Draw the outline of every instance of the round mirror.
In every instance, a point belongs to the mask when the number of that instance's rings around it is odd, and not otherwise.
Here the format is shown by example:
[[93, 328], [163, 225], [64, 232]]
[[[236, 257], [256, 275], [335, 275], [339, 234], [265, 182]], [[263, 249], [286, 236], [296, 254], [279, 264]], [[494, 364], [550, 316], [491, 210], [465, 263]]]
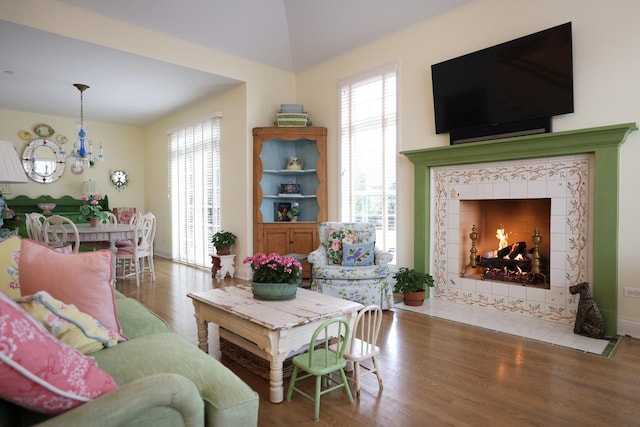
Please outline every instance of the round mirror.
[[51, 140], [45, 139], [34, 139], [25, 147], [22, 158], [23, 167], [27, 175], [33, 180], [40, 183], [50, 183], [55, 181], [61, 177], [64, 171], [65, 165], [65, 158], [57, 144]]

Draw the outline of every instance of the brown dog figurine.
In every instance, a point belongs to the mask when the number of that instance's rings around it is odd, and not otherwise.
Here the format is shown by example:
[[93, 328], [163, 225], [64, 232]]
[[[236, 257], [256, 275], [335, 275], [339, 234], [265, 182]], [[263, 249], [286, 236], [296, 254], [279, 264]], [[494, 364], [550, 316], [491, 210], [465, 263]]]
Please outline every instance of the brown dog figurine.
[[571, 286], [569, 289], [572, 295], [579, 293], [579, 299], [578, 306], [574, 328], [574, 333], [594, 338], [605, 338], [605, 323], [600, 311], [591, 293], [588, 282], [584, 282], [579, 284]]

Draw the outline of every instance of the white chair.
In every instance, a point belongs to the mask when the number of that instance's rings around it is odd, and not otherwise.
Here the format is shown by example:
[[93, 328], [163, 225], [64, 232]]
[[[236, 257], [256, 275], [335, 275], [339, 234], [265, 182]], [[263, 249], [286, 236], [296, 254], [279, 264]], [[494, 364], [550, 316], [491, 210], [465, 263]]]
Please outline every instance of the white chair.
[[[156, 217], [151, 212], [147, 212], [134, 226], [134, 235], [140, 238], [134, 239], [131, 247], [123, 247], [118, 249], [116, 255], [116, 261], [120, 274], [115, 277], [118, 279], [123, 279], [135, 275], [136, 279], [136, 285], [139, 286], [140, 275], [147, 269], [150, 271], [152, 280], [155, 283], [155, 273], [153, 261], [153, 246], [156, 228]], [[147, 260], [147, 268], [144, 263], [145, 257]]]
[[41, 242], [44, 242], [44, 238], [42, 230], [42, 226], [46, 216], [39, 213], [35, 212], [26, 214], [26, 222], [25, 222], [27, 234], [30, 239]]
[[102, 214], [104, 215], [100, 218], [100, 222], [103, 224], [116, 224], [117, 222], [117, 217], [111, 212], [107, 211], [103, 211]]
[[[380, 307], [376, 305], [369, 305], [362, 309], [357, 315], [347, 347], [344, 353], [345, 360], [353, 362], [354, 378], [356, 389], [356, 397], [360, 398], [361, 378], [370, 374], [375, 374], [377, 378], [380, 390], [384, 389], [376, 358], [381, 349], [376, 345], [382, 320], [382, 311]], [[370, 359], [372, 367], [362, 363]], [[336, 347], [332, 345], [329, 350], [337, 351]]]
[[[123, 239], [115, 242], [116, 247], [119, 248], [130, 248], [133, 246], [133, 242], [129, 239]], [[140, 212], [133, 212], [129, 218], [129, 225], [135, 226], [140, 220], [141, 220], [142, 216]]]
[[[44, 240], [44, 243], [63, 252], [68, 252], [63, 248], [72, 247], [72, 249], [68, 251], [76, 254], [79, 252], [80, 240], [78, 231], [73, 221], [66, 217], [58, 215], [53, 215], [44, 220], [42, 228]], [[74, 236], [73, 242], [69, 242], [69, 234]]]

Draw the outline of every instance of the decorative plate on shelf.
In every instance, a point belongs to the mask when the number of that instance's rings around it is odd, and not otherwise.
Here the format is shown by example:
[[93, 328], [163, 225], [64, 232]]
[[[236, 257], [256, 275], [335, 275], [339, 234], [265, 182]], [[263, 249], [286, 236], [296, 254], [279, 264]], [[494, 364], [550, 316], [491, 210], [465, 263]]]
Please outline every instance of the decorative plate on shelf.
[[36, 125], [33, 129], [35, 133], [39, 136], [43, 138], [51, 137], [54, 133], [55, 135], [55, 131], [51, 126], [44, 124], [38, 124], [40, 125]]

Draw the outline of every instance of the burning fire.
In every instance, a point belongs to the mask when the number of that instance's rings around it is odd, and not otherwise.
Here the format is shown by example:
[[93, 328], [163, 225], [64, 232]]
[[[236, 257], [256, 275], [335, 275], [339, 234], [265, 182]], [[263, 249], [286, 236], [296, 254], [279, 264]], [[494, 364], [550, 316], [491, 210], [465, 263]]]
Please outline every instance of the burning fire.
[[504, 228], [501, 224], [501, 228], [496, 229], [496, 238], [499, 239], [499, 243], [498, 250], [500, 250], [508, 246], [508, 233], [506, 233]]

